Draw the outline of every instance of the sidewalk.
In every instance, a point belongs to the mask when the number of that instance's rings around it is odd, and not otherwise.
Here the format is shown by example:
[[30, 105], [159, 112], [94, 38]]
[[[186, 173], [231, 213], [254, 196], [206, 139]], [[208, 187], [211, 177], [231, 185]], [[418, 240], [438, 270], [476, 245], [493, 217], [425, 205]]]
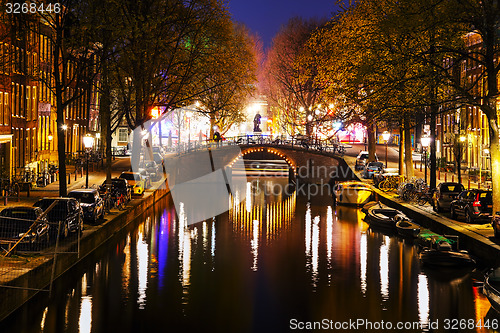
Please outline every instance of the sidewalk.
[[[44, 187], [31, 188], [28, 198], [28, 191], [21, 191], [19, 197], [19, 202], [17, 197], [9, 197], [7, 200], [7, 206], [6, 206], [4, 197], [0, 195], [0, 210], [6, 207], [9, 206], [32, 206], [38, 199], [45, 197], [54, 197], [59, 196], [59, 180], [57, 180]], [[90, 189], [94, 184], [96, 188], [104, 182], [106, 178], [106, 171], [100, 168], [100, 164], [92, 170], [92, 165], [89, 166], [89, 179], [88, 183]], [[77, 173], [75, 182], [75, 173], [73, 172], [67, 175], [66, 182], [68, 182], [68, 178], [70, 178], [70, 182], [67, 186], [67, 192], [70, 192], [71, 190], [85, 188], [86, 180], [86, 170], [85, 167], [83, 173]], [[124, 171], [128, 170], [130, 167], [130, 157], [116, 158], [112, 163], [112, 177], [117, 177]]]
[[[425, 167], [421, 159], [422, 154], [413, 152], [414, 167], [414, 176], [423, 179], [425, 174]], [[444, 182], [458, 182], [458, 177], [456, 173], [436, 171], [436, 184]], [[478, 188], [479, 184], [470, 177], [470, 185], [469, 182], [469, 178], [468, 173], [464, 170], [461, 175], [462, 183], [466, 189], [471, 188]], [[349, 165], [354, 169], [356, 157], [349, 156], [345, 155], [344, 158]], [[388, 146], [389, 155], [398, 155], [399, 151], [398, 147], [394, 147]], [[399, 168], [398, 162], [388, 161], [388, 168]], [[363, 145], [353, 145], [351, 152], [352, 153], [363, 148]], [[491, 189], [491, 182], [486, 183], [487, 184], [482, 183], [480, 188], [484, 189], [488, 188], [488, 183], [489, 183]], [[430, 168], [427, 168], [427, 182], [429, 185], [430, 177]], [[380, 162], [385, 162], [385, 155], [378, 156]], [[362, 170], [354, 172], [362, 180], [361, 174]]]
[[[430, 205], [421, 206], [401, 200], [396, 191], [388, 192], [383, 192], [375, 188], [373, 189], [380, 201], [402, 211], [412, 218], [418, 217], [419, 224], [429, 227], [437, 232], [442, 233], [457, 234], [464, 238], [466, 247], [482, 257], [483, 259], [487, 258], [496, 264], [500, 264], [500, 251], [499, 240], [494, 237], [493, 229], [490, 223], [482, 224], [469, 224], [449, 218], [449, 213], [435, 213]], [[347, 164], [354, 170], [356, 158], [351, 156], [345, 156], [344, 158]], [[373, 181], [370, 179], [365, 179], [361, 177], [361, 171], [354, 171], [360, 180], [372, 185]], [[415, 176], [423, 178], [425, 172], [416, 170]], [[389, 162], [389, 167], [398, 167], [396, 163]], [[437, 183], [444, 182], [443, 175], [441, 179], [437, 179]], [[471, 183], [471, 187], [477, 188], [477, 183]], [[468, 184], [463, 182], [466, 189]], [[452, 181], [449, 177], [447, 181]]]

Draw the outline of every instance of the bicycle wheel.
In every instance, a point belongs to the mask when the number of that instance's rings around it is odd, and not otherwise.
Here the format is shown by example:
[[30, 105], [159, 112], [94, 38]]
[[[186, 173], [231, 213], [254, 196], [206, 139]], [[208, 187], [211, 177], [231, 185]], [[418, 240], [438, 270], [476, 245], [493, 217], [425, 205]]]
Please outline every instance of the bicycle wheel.
[[389, 191], [391, 189], [390, 182], [387, 180], [383, 180], [383, 181], [379, 183], [379, 189], [385, 192]]
[[422, 206], [426, 205], [429, 201], [427, 195], [424, 194], [424, 195], [419, 196], [417, 200], [417, 204], [421, 206]]
[[10, 185], [9, 190], [9, 195], [7, 196], [13, 197], [17, 197], [19, 194], [20, 187], [19, 186], [17, 183], [14, 183]]

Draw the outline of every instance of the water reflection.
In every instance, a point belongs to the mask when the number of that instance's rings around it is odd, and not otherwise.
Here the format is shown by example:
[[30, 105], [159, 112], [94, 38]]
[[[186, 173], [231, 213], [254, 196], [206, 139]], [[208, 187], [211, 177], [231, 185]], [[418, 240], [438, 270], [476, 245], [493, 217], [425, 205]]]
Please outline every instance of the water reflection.
[[364, 318], [373, 322], [383, 320], [420, 322], [425, 324], [445, 318], [484, 318], [489, 307], [486, 299], [472, 286], [470, 276], [444, 281], [439, 273], [433, 275], [419, 266], [417, 247], [398, 238], [367, 230], [359, 210], [349, 207], [332, 207], [330, 198], [309, 200], [293, 194], [287, 198], [281, 194], [263, 195], [255, 190], [271, 186], [265, 180], [251, 187], [252, 192], [243, 194], [252, 203], [249, 210], [246, 203], [230, 202], [232, 209], [227, 213], [188, 227], [183, 205], [177, 213], [168, 204], [156, 210], [124, 238], [111, 245], [105, 255], [78, 276], [78, 281], [60, 298], [40, 310], [35, 327], [27, 332], [89, 331], [153, 331], [160, 325], [167, 325], [173, 331], [213, 331], [216, 327], [223, 331], [266, 331], [262, 323], [270, 325], [267, 331], [283, 331], [282, 325], [295, 317], [305, 320]]
[[367, 244], [367, 236], [366, 232], [365, 232], [361, 234], [360, 245], [360, 285], [363, 296], [366, 296], [367, 286], [367, 251], [368, 253]]
[[92, 324], [92, 297], [90, 296], [83, 296], [81, 299], [80, 311], [79, 324], [79, 332], [86, 333], [90, 333], [91, 332]]
[[380, 292], [383, 300], [386, 301], [389, 297], [389, 259], [390, 237], [388, 236], [384, 236], [383, 242], [380, 248], [380, 257], [379, 261], [380, 275]]
[[137, 258], [138, 285], [138, 297], [137, 302], [139, 309], [144, 309], [146, 302], [146, 294], [148, 279], [148, 271], [149, 255], [148, 246], [145, 239], [145, 235], [143, 233], [143, 228], [141, 225], [139, 228], [138, 238], [136, 246]]
[[417, 299], [418, 301], [418, 317], [420, 323], [427, 326], [429, 322], [429, 305], [430, 301], [429, 297], [428, 282], [427, 277], [423, 274], [419, 274], [418, 277], [417, 293], [418, 293]]

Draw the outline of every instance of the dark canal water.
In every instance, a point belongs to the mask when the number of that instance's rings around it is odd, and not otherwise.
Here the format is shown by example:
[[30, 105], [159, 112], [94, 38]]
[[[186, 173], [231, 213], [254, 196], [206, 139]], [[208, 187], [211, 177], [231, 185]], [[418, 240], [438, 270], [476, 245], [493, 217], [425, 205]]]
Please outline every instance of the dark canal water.
[[[418, 247], [396, 236], [372, 231], [362, 219], [364, 214], [352, 207], [334, 207], [331, 198], [327, 195], [309, 198], [285, 194], [275, 190], [287, 179], [271, 178], [253, 181], [243, 195], [247, 198], [240, 204], [233, 204], [232, 210], [205, 222], [190, 226], [184, 226], [184, 211], [177, 215], [170, 200], [157, 205], [128, 232], [104, 246], [94, 258], [90, 258], [57, 283], [57, 297], [50, 301], [43, 296], [1, 326], [1, 332], [285, 332], [314, 327], [312, 322], [338, 331], [371, 332], [400, 331], [405, 332], [494, 332], [499, 330], [475, 328], [476, 323], [499, 324], [480, 288], [473, 284], [473, 274], [464, 273], [451, 276], [447, 273], [423, 270], [418, 263]], [[420, 321], [424, 328], [409, 329]]]

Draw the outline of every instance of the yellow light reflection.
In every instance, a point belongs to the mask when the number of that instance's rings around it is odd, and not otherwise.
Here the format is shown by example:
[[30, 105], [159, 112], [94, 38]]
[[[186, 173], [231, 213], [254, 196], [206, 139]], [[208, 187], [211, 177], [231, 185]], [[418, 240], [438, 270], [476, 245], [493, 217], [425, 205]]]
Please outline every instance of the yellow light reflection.
[[368, 253], [367, 244], [367, 235], [366, 233], [362, 233], [360, 239], [360, 271], [361, 289], [363, 296], [366, 296], [367, 284], [367, 251]]
[[259, 238], [259, 224], [260, 224], [258, 220], [253, 220], [253, 227], [251, 244], [253, 259], [252, 271], [257, 271], [258, 254]]
[[45, 325], [46, 318], [48, 310], [48, 307], [45, 307], [45, 308], [42, 315], [42, 319], [40, 325], [40, 331], [43, 332]]
[[245, 199], [246, 205], [246, 210], [249, 214], [251, 212], [252, 208], [252, 187], [250, 182], [247, 182], [246, 187], [246, 201]]
[[122, 271], [122, 292], [124, 295], [128, 295], [129, 287], [130, 283], [131, 269], [130, 264], [131, 266], [130, 249], [130, 233], [127, 237], [127, 238], [125, 246], [123, 250], [124, 257], [124, 261]]
[[333, 240], [333, 211], [331, 206], [328, 206], [327, 209], [327, 256], [329, 267], [331, 267], [332, 252]]
[[187, 304], [188, 294], [188, 289], [190, 285], [191, 259], [191, 232], [187, 225], [187, 220], [184, 209], [184, 204], [180, 202], [178, 215], [179, 217], [179, 230], [178, 234], [179, 250], [180, 274], [179, 279], [183, 288], [183, 304]]
[[146, 302], [146, 293], [148, 278], [148, 246], [144, 238], [142, 230], [143, 223], [139, 228], [137, 244], [136, 243], [137, 259], [138, 281], [138, 296], [137, 303], [140, 309], [144, 309]]
[[319, 255], [319, 247], [320, 239], [319, 241], [320, 230], [319, 225], [320, 221], [320, 217], [316, 216], [313, 221], [312, 232], [312, 252], [311, 256], [312, 266], [312, 276], [313, 286], [316, 286], [318, 281], [318, 277]]
[[311, 253], [311, 231], [312, 223], [310, 204], [308, 201], [306, 208], [307, 206], [305, 217], [305, 237], [306, 255], [309, 259], [309, 257]]
[[381, 295], [383, 300], [387, 300], [389, 296], [389, 245], [391, 240], [389, 236], [384, 236], [384, 241], [380, 248], [380, 260], [379, 264], [380, 270], [380, 289]]
[[79, 323], [79, 332], [85, 333], [86, 332], [91, 332], [92, 324], [92, 297], [90, 296], [85, 296], [81, 298], [80, 310]]
[[429, 320], [429, 301], [430, 303], [429, 295], [428, 282], [427, 277], [423, 274], [419, 274], [418, 279], [417, 291], [418, 311], [419, 322], [423, 325], [428, 324]]

